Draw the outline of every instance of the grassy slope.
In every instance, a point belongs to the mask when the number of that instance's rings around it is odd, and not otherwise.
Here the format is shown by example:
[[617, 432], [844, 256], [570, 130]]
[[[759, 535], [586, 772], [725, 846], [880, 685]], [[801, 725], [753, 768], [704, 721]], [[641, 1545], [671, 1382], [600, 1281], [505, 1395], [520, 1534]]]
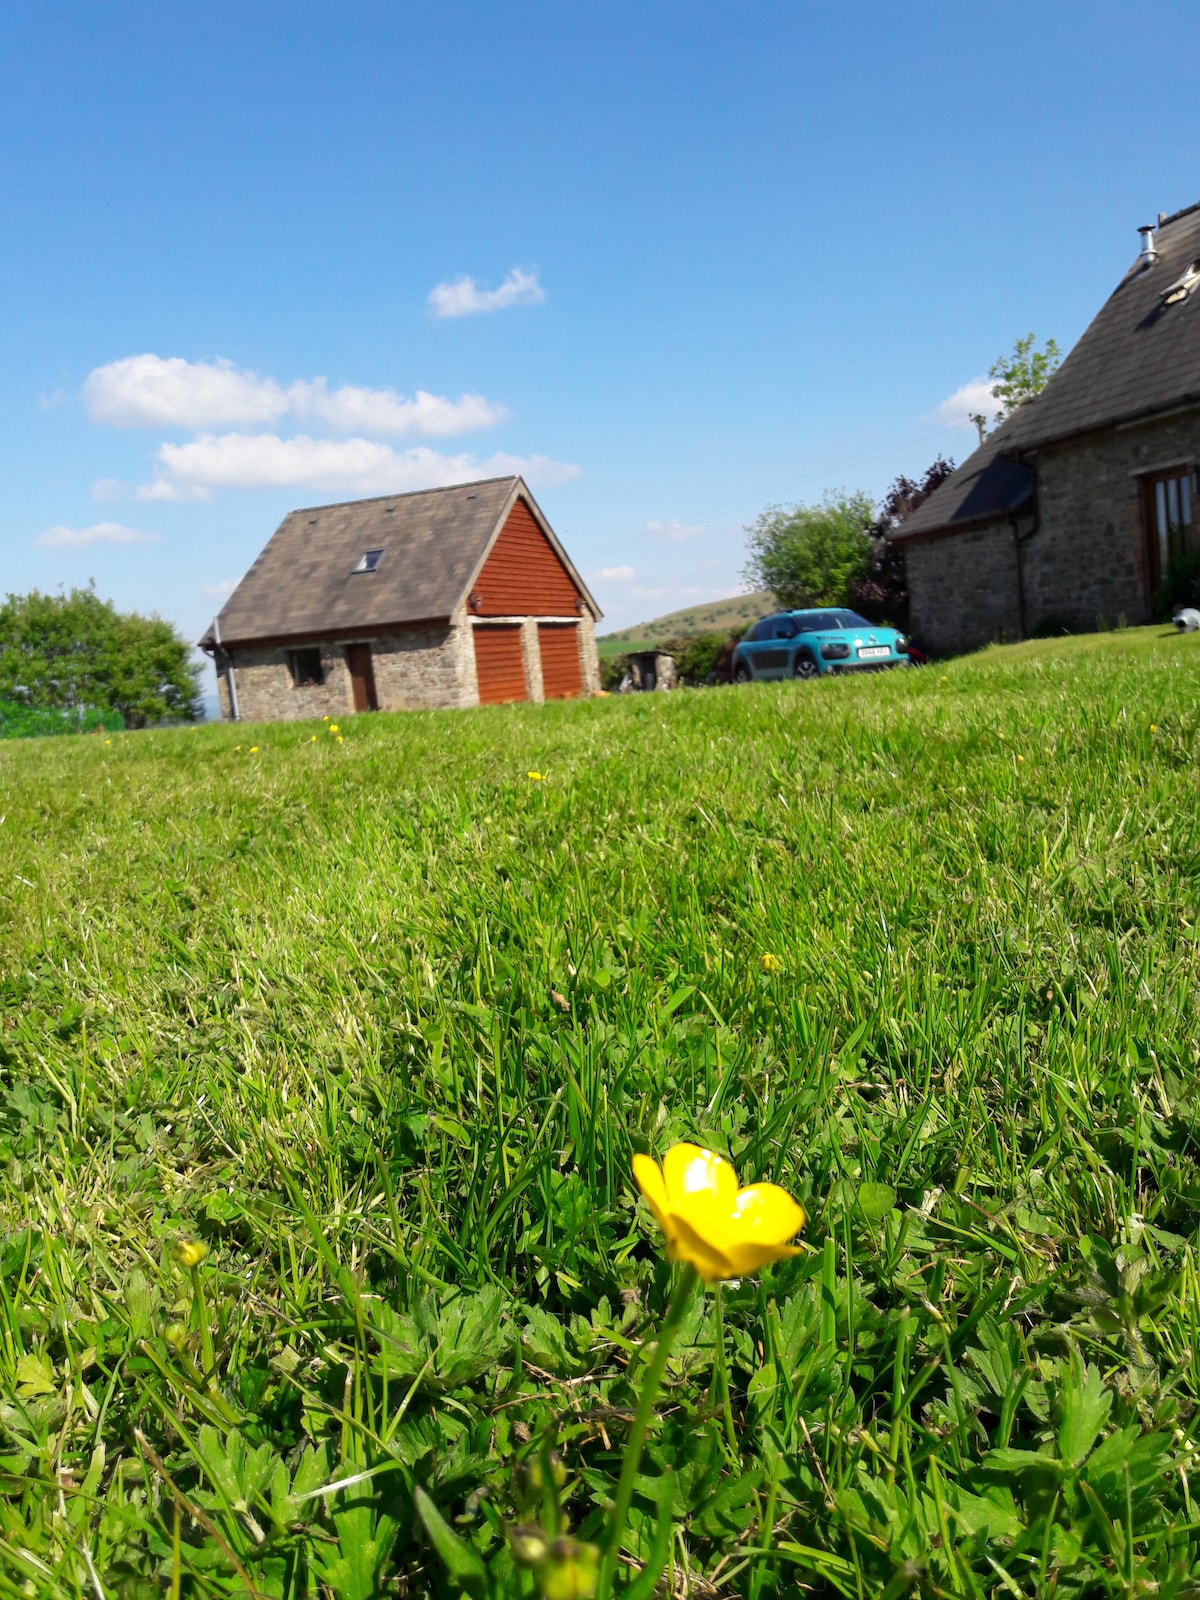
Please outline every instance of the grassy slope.
[[[696, 1137], [803, 1198], [813, 1253], [727, 1291], [738, 1459], [712, 1416], [712, 1299], [688, 1326], [644, 1487], [670, 1462], [678, 1554], [741, 1594], [776, 1594], [802, 1578], [824, 1592], [879, 1595], [910, 1559], [941, 1593], [1131, 1593], [1152, 1575], [1165, 1595], [1198, 1553], [1185, 1468], [1200, 1394], [1197, 929], [1200, 641], [1148, 631], [990, 651], [947, 668], [850, 681], [346, 722], [341, 746], [319, 725], [238, 728], [8, 744], [1, 752], [3, 1301], [0, 1305], [0, 1593], [90, 1594], [84, 1547], [113, 1594], [181, 1566], [184, 1594], [242, 1594], [234, 1558], [266, 1594], [371, 1594], [375, 1561], [408, 1593], [441, 1592], [444, 1568], [415, 1536], [409, 1493], [418, 1480], [479, 1548], [495, 1551], [523, 1443], [553, 1420], [572, 1475], [571, 1518], [588, 1531], [618, 1463], [629, 1353], [663, 1307], [666, 1279], [653, 1230], [631, 1195], [630, 1152]], [[194, 1231], [212, 1247], [195, 1280], [172, 1257], [173, 1242]], [[299, 1499], [300, 1491], [384, 1463], [391, 1469], [335, 1496]], [[220, 1542], [184, 1511], [176, 1559], [167, 1474]], [[738, 1548], [763, 1542], [769, 1517], [782, 1555], [743, 1564]], [[648, 1541], [652, 1506], [643, 1499], [632, 1530]]]
[[682, 609], [620, 631], [598, 637], [597, 645], [603, 659], [622, 653], [635, 643], [652, 643], [674, 638], [689, 638], [701, 633], [718, 632], [752, 622], [772, 608], [773, 596], [766, 593], [755, 593]]

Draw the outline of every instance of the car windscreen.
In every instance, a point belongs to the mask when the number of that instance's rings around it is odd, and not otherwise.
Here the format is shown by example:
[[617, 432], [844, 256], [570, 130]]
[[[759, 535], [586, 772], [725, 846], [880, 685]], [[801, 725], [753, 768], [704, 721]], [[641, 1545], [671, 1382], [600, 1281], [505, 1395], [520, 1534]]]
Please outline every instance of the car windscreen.
[[843, 629], [869, 628], [873, 625], [860, 615], [849, 610], [832, 609], [824, 611], [798, 615], [796, 619], [799, 632], [816, 632]]

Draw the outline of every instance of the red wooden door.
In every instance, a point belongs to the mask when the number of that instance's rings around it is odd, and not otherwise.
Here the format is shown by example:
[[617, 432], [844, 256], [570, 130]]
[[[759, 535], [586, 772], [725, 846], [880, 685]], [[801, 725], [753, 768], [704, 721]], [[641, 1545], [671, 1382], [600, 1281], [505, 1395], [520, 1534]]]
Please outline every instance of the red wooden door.
[[546, 699], [580, 697], [583, 691], [577, 624], [540, 624], [538, 629], [543, 681], [543, 692]]
[[370, 645], [359, 643], [346, 645], [346, 658], [351, 678], [354, 710], [358, 712], [378, 709]]
[[514, 625], [476, 626], [473, 630], [480, 704], [490, 704], [527, 700], [527, 693], [519, 625]]

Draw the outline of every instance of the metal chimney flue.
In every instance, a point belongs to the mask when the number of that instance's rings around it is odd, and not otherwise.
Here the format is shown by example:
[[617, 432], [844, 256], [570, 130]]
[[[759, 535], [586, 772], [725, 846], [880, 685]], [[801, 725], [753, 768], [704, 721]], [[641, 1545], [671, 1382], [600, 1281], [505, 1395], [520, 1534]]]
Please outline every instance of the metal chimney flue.
[[1141, 238], [1141, 246], [1138, 259], [1139, 266], [1144, 270], [1153, 264], [1159, 255], [1154, 246], [1154, 239], [1155, 229], [1153, 225], [1143, 225], [1137, 230]]

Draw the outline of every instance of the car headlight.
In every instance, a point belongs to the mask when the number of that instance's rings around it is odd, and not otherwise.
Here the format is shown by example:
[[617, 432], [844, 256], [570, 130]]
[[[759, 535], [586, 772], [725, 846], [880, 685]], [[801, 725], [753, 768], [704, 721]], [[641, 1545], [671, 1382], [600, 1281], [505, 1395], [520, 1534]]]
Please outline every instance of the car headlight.
[[823, 659], [830, 660], [838, 660], [848, 658], [850, 654], [850, 645], [844, 642], [831, 642], [820, 645], [820, 653]]

